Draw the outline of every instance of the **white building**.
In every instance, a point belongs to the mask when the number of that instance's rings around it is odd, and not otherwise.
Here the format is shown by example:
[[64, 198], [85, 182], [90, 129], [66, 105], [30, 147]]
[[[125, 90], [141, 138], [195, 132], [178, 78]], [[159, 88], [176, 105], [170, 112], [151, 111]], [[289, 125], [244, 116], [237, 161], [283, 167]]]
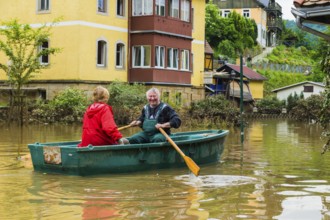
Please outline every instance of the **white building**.
[[302, 92], [303, 94], [305, 99], [315, 94], [319, 94], [324, 91], [325, 85], [321, 83], [317, 82], [305, 81], [306, 82], [301, 82], [273, 90], [271, 91], [276, 93], [278, 99], [281, 100], [287, 100], [288, 96], [292, 95], [292, 97], [295, 93], [299, 96]]

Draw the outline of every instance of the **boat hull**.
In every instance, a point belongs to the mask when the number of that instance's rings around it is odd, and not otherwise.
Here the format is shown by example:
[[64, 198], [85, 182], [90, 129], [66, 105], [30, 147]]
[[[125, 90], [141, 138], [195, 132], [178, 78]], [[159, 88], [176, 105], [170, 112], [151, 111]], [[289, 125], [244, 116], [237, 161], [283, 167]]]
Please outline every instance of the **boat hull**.
[[[144, 144], [116, 145], [100, 146], [90, 146], [82, 148], [77, 147], [78, 141], [71, 142], [37, 143], [28, 145], [31, 155], [34, 170], [47, 173], [55, 173], [84, 176], [90, 175], [114, 173], [124, 173], [180, 167], [186, 166], [185, 162], [179, 153], [168, 142]], [[175, 133], [170, 136], [172, 139], [180, 148], [185, 155], [190, 157], [198, 165], [217, 162], [219, 160], [224, 148], [224, 142], [228, 132], [227, 130], [204, 130], [206, 131], [183, 132]]]

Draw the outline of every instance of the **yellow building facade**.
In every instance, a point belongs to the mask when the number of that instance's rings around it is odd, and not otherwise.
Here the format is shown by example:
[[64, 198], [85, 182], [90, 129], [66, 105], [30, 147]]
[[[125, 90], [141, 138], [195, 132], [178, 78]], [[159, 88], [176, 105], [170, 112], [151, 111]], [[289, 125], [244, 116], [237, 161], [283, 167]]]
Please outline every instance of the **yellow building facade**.
[[[0, 21], [8, 21], [15, 18], [19, 20], [19, 23], [29, 24], [33, 27], [37, 27], [46, 23], [49, 24], [58, 19], [52, 28], [52, 34], [49, 40], [49, 47], [61, 48], [61, 52], [48, 58], [47, 68], [42, 70], [27, 86], [46, 89], [46, 98], [51, 100], [58, 91], [68, 87], [77, 87], [90, 92], [97, 85], [106, 85], [116, 80], [125, 82], [129, 82], [128, 73], [131, 69], [129, 62], [131, 58], [129, 36], [130, 29], [129, 18], [131, 14], [129, 5], [134, 0], [73, 0], [69, 1], [59, 0], [42, 0], [24, 1], [14, 0], [10, 1], [0, 0], [0, 10], [1, 16]], [[191, 0], [191, 12], [193, 20], [193, 28], [191, 48], [191, 52], [193, 59], [191, 67], [191, 85], [186, 85], [180, 89], [188, 92], [187, 99], [190, 99], [197, 94], [199, 99], [204, 98], [203, 87], [204, 33], [205, 1], [199, 0]], [[5, 83], [6, 77], [6, 73], [0, 71], [0, 85]], [[0, 62], [5, 64], [9, 61], [0, 51]], [[147, 2], [156, 2], [153, 0], [144, 0]]]

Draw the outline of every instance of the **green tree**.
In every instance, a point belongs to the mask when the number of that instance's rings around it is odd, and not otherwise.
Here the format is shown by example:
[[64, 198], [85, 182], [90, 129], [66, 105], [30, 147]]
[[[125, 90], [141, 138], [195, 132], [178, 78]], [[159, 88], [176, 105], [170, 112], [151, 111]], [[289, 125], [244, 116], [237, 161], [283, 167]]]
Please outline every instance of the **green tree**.
[[[39, 60], [41, 56], [46, 56], [58, 53], [60, 49], [51, 47], [40, 49], [43, 44], [49, 40], [51, 33], [51, 29], [54, 23], [49, 26], [45, 24], [37, 28], [33, 28], [28, 24], [20, 24], [17, 18], [9, 21], [1, 23], [2, 27], [0, 30], [0, 53], [3, 53], [7, 59], [7, 63], [0, 63], [0, 67], [7, 75], [9, 83], [14, 88], [14, 100], [12, 103], [22, 107], [23, 103], [22, 98], [24, 94], [22, 87], [26, 84], [38, 73], [47, 66], [42, 64]], [[20, 110], [22, 114], [22, 108]], [[22, 117], [20, 119], [22, 122]]]
[[325, 73], [326, 74], [324, 79], [325, 85], [324, 99], [323, 105], [321, 111], [320, 122], [323, 128], [322, 136], [326, 138], [327, 140], [324, 146], [323, 147], [323, 153], [329, 149], [330, 147], [330, 96], [330, 49], [328, 44], [327, 50], [323, 50], [321, 68]]
[[206, 39], [209, 43], [212, 48], [216, 48], [223, 37], [223, 31], [225, 28], [225, 24], [219, 13], [219, 9], [218, 9], [217, 5], [213, 4], [212, 0], [207, 4], [206, 4], [205, 25], [205, 31]]
[[256, 23], [253, 19], [249, 19], [242, 16], [234, 11], [230, 13], [227, 18], [224, 18], [219, 15], [219, 10], [217, 6], [211, 1], [206, 4], [206, 13], [205, 28], [206, 38], [209, 43], [216, 51], [216, 53], [224, 55], [231, 58], [237, 58], [241, 54], [243, 54], [246, 48], [252, 48], [257, 45], [257, 27]]

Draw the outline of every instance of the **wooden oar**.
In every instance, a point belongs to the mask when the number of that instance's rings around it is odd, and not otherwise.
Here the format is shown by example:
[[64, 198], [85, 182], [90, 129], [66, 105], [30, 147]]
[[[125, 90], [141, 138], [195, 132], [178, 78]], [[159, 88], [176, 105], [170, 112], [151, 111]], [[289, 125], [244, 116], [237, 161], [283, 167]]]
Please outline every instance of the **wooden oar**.
[[118, 128], [118, 131], [131, 127], [131, 125], [128, 125]]
[[198, 176], [199, 174], [200, 168], [190, 157], [186, 156], [176, 144], [162, 128], [159, 128], [160, 132], [162, 133], [175, 149], [183, 158], [186, 163], [188, 167], [195, 176]]

